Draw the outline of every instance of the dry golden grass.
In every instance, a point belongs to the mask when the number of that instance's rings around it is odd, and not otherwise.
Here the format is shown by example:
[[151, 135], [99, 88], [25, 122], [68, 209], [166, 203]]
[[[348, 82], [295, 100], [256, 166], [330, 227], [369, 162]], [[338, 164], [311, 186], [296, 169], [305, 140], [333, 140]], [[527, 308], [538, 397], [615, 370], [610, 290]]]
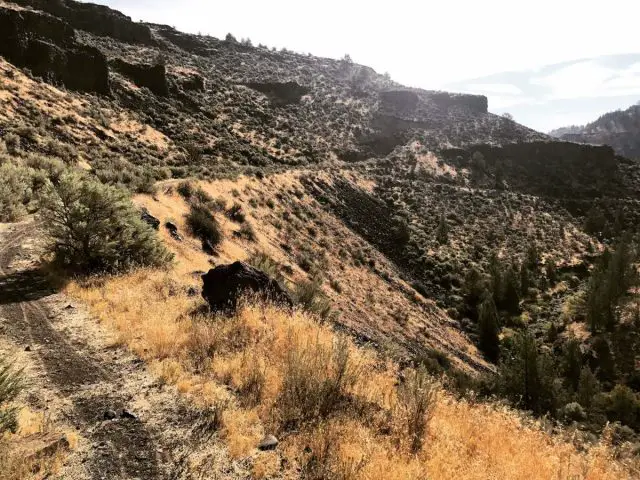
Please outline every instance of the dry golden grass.
[[0, 437], [0, 480], [19, 480], [51, 478], [59, 472], [67, 455], [69, 449], [76, 449], [78, 438], [75, 432], [69, 432], [63, 435], [56, 431], [55, 427], [43, 412], [35, 412], [25, 407], [20, 410], [18, 417], [18, 429], [15, 434], [7, 433]]
[[[397, 346], [416, 343], [441, 351], [460, 352], [476, 364], [489, 367], [474, 345], [436, 304], [417, 295], [415, 302], [404, 293], [412, 288], [402, 280], [395, 267], [383, 256], [369, 248], [378, 269], [388, 274], [388, 281], [367, 265], [356, 266], [344, 254], [348, 256], [369, 247], [337, 218], [329, 214], [308, 194], [300, 198], [291, 194], [286, 202], [277, 196], [284, 193], [305, 191], [300, 179], [300, 173], [286, 172], [260, 180], [248, 177], [197, 184], [211, 197], [225, 201], [227, 206], [239, 203], [256, 232], [256, 242], [249, 242], [234, 237], [233, 233], [240, 227], [222, 215], [217, 216], [226, 235], [226, 240], [222, 243], [216, 263], [225, 263], [248, 258], [255, 251], [264, 252], [278, 263], [291, 266], [291, 272], [284, 277], [296, 283], [308, 278], [307, 274], [296, 264], [302, 244], [324, 260], [322, 271], [325, 278], [323, 292], [330, 300], [334, 310], [340, 312], [339, 321], [348, 328], [390, 349], [398, 349], [399, 356], [407, 354]], [[159, 192], [153, 199], [145, 195], [136, 196], [135, 201], [163, 221], [170, 219], [184, 232], [184, 216], [188, 210], [188, 205], [175, 191], [178, 180], [159, 183]], [[207, 268], [208, 257], [201, 252], [199, 243], [189, 239], [182, 243], [174, 242], [163, 227], [160, 233], [167, 244], [176, 252], [177, 260], [176, 270], [180, 275]], [[301, 224], [283, 221], [283, 214], [294, 209], [309, 213], [316, 221], [304, 226], [314, 226], [318, 233], [314, 237]], [[361, 176], [351, 172], [344, 175], [353, 183], [371, 189], [372, 184]], [[462, 356], [452, 355], [448, 359], [457, 367], [466, 371], [471, 369], [468, 363], [461, 360]], [[338, 293], [330, 287], [329, 279], [338, 279], [342, 291]], [[400, 310], [406, 313], [406, 323], [397, 322], [395, 313]], [[323, 180], [332, 181], [328, 174]], [[287, 251], [281, 245], [292, 247]], [[272, 201], [271, 207], [266, 203]]]
[[[422, 447], [412, 454], [405, 413], [398, 398], [397, 366], [338, 338], [329, 327], [320, 325], [303, 312], [288, 312], [274, 307], [247, 304], [232, 318], [214, 318], [188, 314], [196, 304], [177, 284], [174, 272], [142, 270], [123, 277], [111, 278], [89, 285], [70, 284], [67, 292], [89, 305], [98, 318], [117, 332], [119, 341], [147, 360], [160, 377], [204, 408], [221, 408], [220, 433], [232, 457], [251, 462], [255, 478], [298, 478], [301, 470], [307, 478], [372, 479], [489, 479], [608, 479], [637, 478], [639, 467], [615, 462], [611, 448], [601, 445], [580, 451], [561, 436], [551, 436], [506, 408], [456, 400], [440, 390], [428, 413], [431, 417]], [[291, 382], [306, 387], [305, 403], [314, 413], [297, 411], [285, 395]], [[275, 452], [257, 452], [256, 445], [265, 433], [275, 433], [282, 442]], [[334, 397], [325, 396], [326, 381], [333, 382], [343, 364], [344, 378]], [[346, 362], [339, 361], [346, 354]]]

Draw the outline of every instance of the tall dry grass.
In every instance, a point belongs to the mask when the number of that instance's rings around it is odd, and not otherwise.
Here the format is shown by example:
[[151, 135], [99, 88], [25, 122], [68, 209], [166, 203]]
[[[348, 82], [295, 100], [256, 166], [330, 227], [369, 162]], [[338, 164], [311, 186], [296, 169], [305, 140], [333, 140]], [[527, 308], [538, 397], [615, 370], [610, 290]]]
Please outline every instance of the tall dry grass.
[[[245, 304], [236, 316], [229, 318], [193, 314], [199, 301], [189, 297], [172, 272], [142, 270], [123, 277], [107, 278], [92, 285], [70, 284], [67, 292], [89, 305], [98, 318], [115, 331], [117, 342], [127, 346], [147, 361], [157, 375], [210, 413], [209, 426], [226, 442], [230, 455], [251, 462], [255, 478], [368, 479], [587, 479], [592, 480], [638, 478], [638, 465], [614, 460], [614, 451], [605, 444], [579, 449], [561, 435], [552, 436], [514, 412], [499, 405], [477, 404], [453, 398], [420, 372], [406, 371], [399, 375], [398, 366], [358, 347], [302, 311], [287, 312], [271, 306]], [[274, 452], [258, 452], [256, 447], [263, 434], [274, 433], [282, 442]]]

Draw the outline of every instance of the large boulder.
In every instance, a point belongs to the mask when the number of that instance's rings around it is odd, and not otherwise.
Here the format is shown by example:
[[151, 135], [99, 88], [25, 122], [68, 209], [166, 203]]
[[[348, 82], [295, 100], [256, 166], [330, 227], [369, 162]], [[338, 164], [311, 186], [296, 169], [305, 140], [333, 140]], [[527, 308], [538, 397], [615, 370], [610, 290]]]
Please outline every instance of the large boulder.
[[232, 312], [236, 310], [239, 298], [245, 294], [255, 294], [263, 299], [269, 300], [289, 306], [293, 306], [293, 301], [284, 288], [276, 281], [263, 272], [245, 263], [239, 261], [232, 264], [218, 266], [202, 276], [203, 283], [202, 296], [208, 303], [212, 311]]
[[55, 84], [62, 84], [71, 89], [106, 94], [110, 93], [107, 60], [97, 48], [79, 44], [76, 40], [74, 30], [65, 22], [46, 14], [26, 10], [20, 11], [0, 7], [0, 54], [16, 66], [29, 68], [34, 75], [41, 76], [45, 81]]

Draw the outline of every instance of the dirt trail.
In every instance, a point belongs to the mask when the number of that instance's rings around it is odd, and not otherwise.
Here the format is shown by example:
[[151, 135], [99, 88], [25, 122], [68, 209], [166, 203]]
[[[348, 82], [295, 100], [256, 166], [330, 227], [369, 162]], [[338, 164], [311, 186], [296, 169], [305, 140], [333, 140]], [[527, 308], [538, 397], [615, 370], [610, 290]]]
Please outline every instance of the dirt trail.
[[[179, 478], [179, 458], [184, 458], [184, 442], [171, 441], [172, 433], [184, 428], [185, 415], [178, 414], [181, 402], [148, 375], [140, 361], [100, 340], [100, 335], [91, 329], [99, 328], [81, 309], [53, 290], [42, 273], [25, 261], [25, 247], [36, 236], [34, 224], [18, 224], [0, 232], [0, 316], [4, 333], [11, 342], [28, 351], [36, 370], [41, 371], [41, 383], [44, 388], [34, 393], [34, 398], [47, 389], [49, 398], [41, 401], [47, 410], [59, 412], [66, 423], [77, 430], [85, 445], [79, 449], [65, 478], [119, 479]], [[113, 419], [104, 418], [110, 411], [118, 415]], [[131, 416], [122, 414], [123, 409], [132, 412]]]

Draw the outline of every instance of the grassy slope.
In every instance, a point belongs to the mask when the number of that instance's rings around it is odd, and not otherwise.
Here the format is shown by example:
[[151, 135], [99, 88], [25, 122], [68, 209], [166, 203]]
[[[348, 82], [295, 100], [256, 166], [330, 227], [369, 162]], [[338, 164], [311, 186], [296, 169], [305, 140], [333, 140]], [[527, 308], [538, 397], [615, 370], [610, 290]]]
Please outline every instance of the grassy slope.
[[[612, 460], [614, 451], [605, 444], [579, 451], [565, 434], [551, 436], [539, 425], [502, 406], [456, 400], [439, 388], [425, 442], [415, 456], [409, 450], [407, 431], [407, 407], [397, 383], [398, 365], [348, 341], [350, 383], [345, 389], [346, 405], [337, 404], [327, 417], [289, 429], [283, 421], [291, 414], [283, 397], [284, 381], [290, 379], [292, 364], [300, 376], [331, 378], [333, 366], [325, 360], [332, 357], [338, 337], [336, 332], [303, 313], [287, 313], [271, 307], [247, 305], [237, 317], [212, 320], [187, 314], [200, 302], [188, 296], [186, 287], [200, 283], [192, 272], [208, 268], [208, 258], [199, 251], [199, 244], [189, 239], [182, 243], [166, 240], [177, 255], [176, 265], [168, 271], [143, 271], [86, 285], [72, 284], [67, 291], [89, 305], [106, 326], [119, 332], [120, 342], [141, 355], [161, 378], [204, 407], [223, 412], [218, 434], [225, 441], [232, 457], [246, 460], [257, 478], [278, 477], [298, 478], [300, 467], [310, 473], [347, 478], [584, 478], [596, 479], [632, 477], [638, 466], [621, 465]], [[282, 191], [296, 186], [294, 177], [262, 181], [218, 182], [204, 186], [210, 193], [248, 201], [249, 193], [273, 182]], [[258, 207], [249, 218], [256, 228], [260, 246], [282, 262], [290, 260], [278, 246], [264, 207]], [[137, 198], [162, 220], [173, 219], [180, 225], [187, 205], [175, 195], [159, 194], [157, 202], [145, 197]], [[257, 246], [236, 239], [224, 243], [218, 262], [224, 262], [244, 257]], [[257, 452], [255, 445], [265, 433], [276, 433], [283, 443], [275, 452]], [[349, 290], [342, 295], [358, 312], [359, 292]], [[342, 284], [371, 280], [346, 273]], [[237, 225], [222, 221], [228, 235]], [[310, 461], [307, 446], [315, 453], [315, 462]], [[304, 274], [294, 268], [295, 278]]]

